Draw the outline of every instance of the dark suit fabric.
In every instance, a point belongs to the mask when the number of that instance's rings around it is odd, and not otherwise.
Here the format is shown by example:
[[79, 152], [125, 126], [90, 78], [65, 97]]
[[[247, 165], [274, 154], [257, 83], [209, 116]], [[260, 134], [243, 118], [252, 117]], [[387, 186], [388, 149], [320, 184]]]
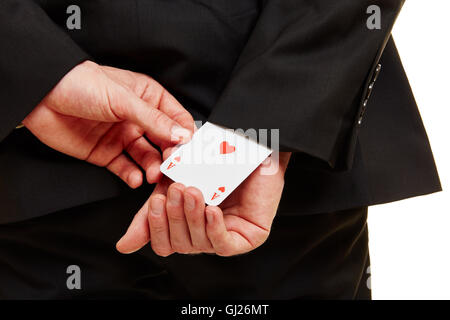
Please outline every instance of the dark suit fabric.
[[[1, 0], [0, 5], [0, 211], [2, 277], [9, 280], [11, 291], [1, 293], [10, 297], [66, 297], [75, 293], [49, 289], [62, 283], [45, 269], [57, 271], [72, 261], [104, 271], [105, 277], [85, 285], [91, 286], [90, 294], [118, 296], [131, 287], [143, 287], [142, 291], [132, 290], [131, 297], [172, 297], [179, 289], [181, 296], [204, 297], [208, 296], [269, 297], [368, 297], [362, 286], [368, 261], [365, 207], [439, 191], [441, 187], [428, 140], [410, 87], [390, 32], [404, 2], [399, 0], [258, 0], [240, 1], [218, 0], [78, 0]], [[43, 145], [26, 129], [13, 130], [73, 66], [88, 59], [97, 63], [131, 70], [152, 76], [176, 97], [197, 120], [206, 120], [232, 128], [279, 129], [281, 150], [294, 152], [286, 174], [286, 184], [271, 237], [268, 243], [254, 253], [228, 260], [210, 256], [157, 258], [147, 248], [137, 254], [123, 257], [114, 252], [113, 245], [153, 186], [132, 192], [116, 177], [106, 170], [63, 155]], [[73, 4], [81, 6], [82, 26], [80, 30], [66, 30], [67, 7]], [[366, 26], [368, 5], [378, 5], [382, 11], [381, 30], [369, 30]], [[245, 268], [240, 284], [229, 279], [232, 268]], [[203, 270], [210, 278], [185, 291], [198, 276], [195, 270]], [[23, 276], [29, 264], [43, 264], [29, 279]], [[67, 257], [60, 247], [66, 240], [74, 254]], [[216, 283], [211, 278], [214, 271], [224, 277]], [[222, 294], [213, 288], [215, 284], [224, 289]], [[257, 279], [267, 278], [268, 283], [260, 284]], [[109, 279], [117, 279], [111, 286], [106, 285]], [[264, 272], [275, 269], [273, 277]], [[94, 233], [101, 227], [105, 235]], [[81, 230], [84, 223], [90, 227], [85, 231]], [[143, 277], [139, 281], [130, 272]], [[37, 276], [42, 273], [42, 287]], [[107, 211], [113, 219], [106, 221]]]
[[[0, 135], [0, 186], [3, 209], [0, 222], [18, 221], [89, 202], [117, 196], [125, 189], [117, 178], [98, 168], [56, 153], [41, 145], [24, 129], [11, 133], [24, 116], [40, 101], [69, 69], [85, 59], [91, 59], [99, 63], [133, 70], [150, 75], [163, 84], [199, 120], [207, 120], [234, 128], [257, 128], [280, 129], [280, 147], [295, 152], [287, 174], [288, 187], [281, 205], [281, 212], [298, 215], [332, 211], [393, 201], [441, 190], [429, 144], [416, 105], [390, 33], [403, 1], [270, 1], [223, 1], [199, 0], [181, 1], [143, 0], [131, 2], [117, 1], [78, 1], [82, 14], [82, 29], [67, 31], [65, 24], [70, 1], [4, 0], [0, 4], [0, 36], [5, 44], [0, 57], [1, 82]], [[378, 4], [383, 11], [382, 30], [367, 30], [365, 9], [372, 4]], [[383, 66], [366, 108], [362, 106], [376, 67], [380, 62]], [[26, 199], [33, 199], [35, 204], [28, 207]]]
[[[0, 226], [0, 299], [371, 299], [367, 284], [370, 277], [367, 244], [366, 208], [316, 215], [303, 216], [277, 217], [268, 241], [252, 253], [234, 257], [222, 257], [211, 255], [174, 255], [164, 258], [156, 256], [149, 246], [131, 255], [122, 255], [114, 250], [115, 243], [121, 236], [134, 213], [147, 198], [149, 190], [142, 189], [119, 197], [65, 210], [25, 221]], [[69, 290], [65, 284], [69, 275], [66, 271], [69, 265], [77, 265], [81, 271], [81, 290]]]

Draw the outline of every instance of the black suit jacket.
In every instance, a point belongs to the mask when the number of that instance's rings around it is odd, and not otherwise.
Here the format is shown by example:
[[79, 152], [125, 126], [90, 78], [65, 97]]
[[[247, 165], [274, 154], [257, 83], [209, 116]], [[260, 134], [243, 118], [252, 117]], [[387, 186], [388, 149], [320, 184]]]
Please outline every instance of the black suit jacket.
[[[1, 0], [0, 5], [0, 36], [2, 47], [0, 54], [0, 223], [17, 221], [130, 192], [120, 180], [105, 170], [58, 153], [41, 144], [25, 129], [13, 130], [23, 119], [72, 67], [87, 59], [103, 64], [129, 69], [152, 76], [177, 97], [196, 119], [206, 120], [233, 128], [279, 128], [281, 149], [294, 151], [286, 176], [286, 186], [279, 210], [280, 214], [311, 214], [392, 201], [441, 190], [429, 144], [410, 88], [390, 33], [404, 0], [255, 0], [241, 1], [219, 0], [140, 0], [132, 1], [110, 0]], [[83, 25], [80, 30], [66, 30], [66, 8], [72, 4], [80, 5]], [[366, 27], [367, 7], [375, 4], [381, 8], [381, 30], [370, 30]]]

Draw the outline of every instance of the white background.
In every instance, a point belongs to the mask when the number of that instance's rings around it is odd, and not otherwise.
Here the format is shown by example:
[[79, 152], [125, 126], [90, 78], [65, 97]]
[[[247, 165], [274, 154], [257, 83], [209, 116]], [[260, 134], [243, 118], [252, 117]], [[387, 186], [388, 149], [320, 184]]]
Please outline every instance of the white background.
[[394, 28], [393, 34], [417, 101], [434, 153], [444, 192], [369, 208], [369, 233], [371, 256], [371, 278], [373, 299], [450, 299], [450, 190], [450, 96], [450, 0], [407, 0]]

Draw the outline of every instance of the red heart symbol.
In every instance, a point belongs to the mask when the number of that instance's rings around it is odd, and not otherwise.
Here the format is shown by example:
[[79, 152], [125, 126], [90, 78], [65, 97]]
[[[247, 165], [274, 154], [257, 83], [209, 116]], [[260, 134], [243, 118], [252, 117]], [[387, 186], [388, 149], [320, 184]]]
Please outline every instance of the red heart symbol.
[[227, 154], [235, 152], [235, 146], [229, 145], [228, 142], [224, 141], [220, 144], [220, 153], [223, 154]]
[[219, 187], [218, 190], [222, 192], [222, 193], [225, 192], [225, 187]]
[[176, 160], [178, 162], [180, 162], [181, 158], [182, 157], [178, 156], [173, 159]]

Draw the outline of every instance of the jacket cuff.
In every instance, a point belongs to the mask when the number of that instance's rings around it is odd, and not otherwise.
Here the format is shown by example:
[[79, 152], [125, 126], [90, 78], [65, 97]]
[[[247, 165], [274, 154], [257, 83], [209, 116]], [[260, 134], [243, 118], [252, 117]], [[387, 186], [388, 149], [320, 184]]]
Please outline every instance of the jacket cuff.
[[35, 2], [25, 1], [21, 2], [6, 0], [2, 0], [0, 7], [0, 38], [5, 45], [0, 54], [0, 142], [4, 139], [42, 100], [65, 75], [75, 66], [88, 59], [88, 55], [72, 40], [70, 36], [53, 23], [43, 10]]
[[373, 31], [366, 28], [366, 9], [373, 2], [369, 0], [359, 1], [346, 0], [337, 3], [324, 0], [311, 2], [282, 0], [267, 3], [234, 69], [230, 79], [212, 111], [208, 121], [236, 129], [279, 129], [281, 150], [302, 153], [325, 168], [339, 171], [351, 169], [362, 118], [379, 69], [378, 63], [391, 33], [392, 28], [404, 1], [397, 0], [375, 1], [383, 10], [383, 18], [380, 30]]

